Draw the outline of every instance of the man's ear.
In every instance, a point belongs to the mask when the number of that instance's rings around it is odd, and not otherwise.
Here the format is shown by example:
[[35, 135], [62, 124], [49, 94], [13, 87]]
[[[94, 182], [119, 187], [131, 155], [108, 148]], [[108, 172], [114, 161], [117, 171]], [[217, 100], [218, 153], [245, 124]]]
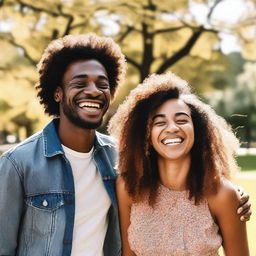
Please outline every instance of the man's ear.
[[62, 98], [63, 93], [62, 88], [58, 86], [55, 91], [54, 94], [54, 99], [56, 102], [60, 102]]

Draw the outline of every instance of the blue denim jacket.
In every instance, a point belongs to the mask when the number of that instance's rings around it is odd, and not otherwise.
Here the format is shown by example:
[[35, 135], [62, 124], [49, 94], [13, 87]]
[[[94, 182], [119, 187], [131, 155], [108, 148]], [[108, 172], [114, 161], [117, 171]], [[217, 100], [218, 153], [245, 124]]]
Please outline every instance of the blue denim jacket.
[[[35, 256], [67, 256], [71, 254], [75, 207], [74, 181], [70, 164], [65, 156], [55, 127], [59, 120], [55, 119], [47, 125], [42, 132], [37, 133], [3, 155], [0, 160], [0, 255]], [[121, 244], [118, 220], [118, 212], [115, 191], [115, 187], [116, 173], [114, 169], [116, 154], [113, 142], [110, 137], [96, 132], [96, 136], [93, 155], [94, 161], [101, 175], [106, 189], [112, 202], [111, 206], [108, 213], [108, 219], [109, 223], [104, 243], [104, 256], [116, 256], [121, 254]]]

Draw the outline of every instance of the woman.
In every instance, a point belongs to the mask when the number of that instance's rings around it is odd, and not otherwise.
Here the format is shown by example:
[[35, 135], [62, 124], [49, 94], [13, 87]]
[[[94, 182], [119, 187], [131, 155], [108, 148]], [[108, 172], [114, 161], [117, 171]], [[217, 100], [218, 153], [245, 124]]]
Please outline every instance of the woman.
[[234, 157], [234, 152], [240, 144], [225, 121], [192, 93], [188, 83], [171, 73], [161, 75], [152, 75], [130, 93], [127, 99], [120, 107], [110, 123], [110, 132], [118, 139], [119, 153], [118, 169], [122, 173], [117, 183], [117, 193], [119, 208], [123, 250], [122, 255], [152, 256], [187, 255], [218, 255], [218, 250], [222, 245], [227, 256], [249, 256], [245, 223], [241, 222], [236, 212], [239, 202], [239, 196], [235, 188], [228, 180], [232, 171], [238, 169]]

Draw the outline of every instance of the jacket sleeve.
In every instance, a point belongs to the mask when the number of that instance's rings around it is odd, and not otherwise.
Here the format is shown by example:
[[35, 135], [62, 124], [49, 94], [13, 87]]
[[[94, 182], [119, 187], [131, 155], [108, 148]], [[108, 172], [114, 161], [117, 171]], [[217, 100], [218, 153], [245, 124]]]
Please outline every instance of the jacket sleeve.
[[23, 205], [23, 197], [24, 193], [22, 184], [20, 174], [17, 167], [12, 159], [6, 155], [5, 155], [0, 158], [0, 255], [4, 255], [13, 256], [16, 254], [16, 250], [18, 243], [18, 236], [20, 221], [22, 213]]

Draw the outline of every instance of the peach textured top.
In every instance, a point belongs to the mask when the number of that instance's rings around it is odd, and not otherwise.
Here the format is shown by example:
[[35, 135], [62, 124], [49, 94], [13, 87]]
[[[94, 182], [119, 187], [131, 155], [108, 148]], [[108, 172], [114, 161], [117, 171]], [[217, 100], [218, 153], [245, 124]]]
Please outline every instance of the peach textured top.
[[188, 192], [171, 190], [161, 184], [158, 191], [159, 193], [154, 208], [150, 207], [146, 202], [133, 204], [131, 208], [131, 215], [130, 217], [131, 223], [128, 229], [128, 238], [130, 246], [137, 256], [214, 256], [218, 255], [218, 250], [221, 246], [222, 242], [222, 238], [218, 232], [219, 230], [212, 217], [206, 200], [202, 201], [197, 205], [188, 199]]

